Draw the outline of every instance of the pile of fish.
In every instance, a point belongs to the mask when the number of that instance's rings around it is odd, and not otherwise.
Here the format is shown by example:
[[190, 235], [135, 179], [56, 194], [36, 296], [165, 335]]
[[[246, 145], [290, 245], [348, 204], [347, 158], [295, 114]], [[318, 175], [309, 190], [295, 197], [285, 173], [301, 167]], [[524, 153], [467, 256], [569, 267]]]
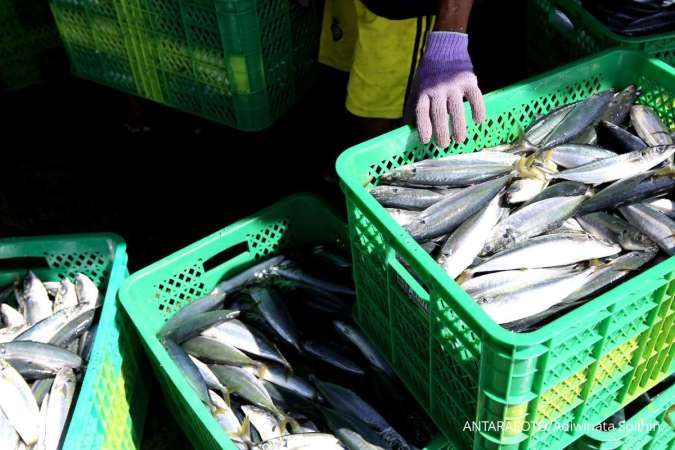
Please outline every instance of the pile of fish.
[[4, 450], [34, 449], [39, 450], [55, 450], [60, 448], [66, 422], [69, 416], [79, 378], [85, 369], [84, 364], [88, 360], [95, 334], [96, 325], [92, 326], [99, 301], [99, 292], [96, 286], [86, 275], [77, 274], [74, 281], [66, 279], [60, 282], [42, 282], [33, 272], [28, 272], [21, 285], [13, 285], [3, 290], [0, 300], [0, 316], [2, 320], [0, 331], [0, 448]]
[[651, 35], [675, 31], [675, 0], [582, 0], [583, 6], [612, 31], [618, 34], [634, 37]]
[[[638, 397], [630, 403], [600, 424], [596, 428], [603, 431], [610, 431], [621, 427], [628, 420], [652, 403], [660, 395], [675, 384], [675, 374], [671, 376]], [[667, 424], [675, 428], [675, 421], [671, 420], [675, 417], [671, 412], [666, 412], [664, 419]], [[671, 405], [669, 411], [675, 411], [675, 405]]]
[[231, 439], [240, 449], [405, 449], [428, 443], [434, 432], [429, 421], [408, 396], [389, 366], [350, 318], [355, 295], [351, 283], [351, 262], [335, 250], [320, 246], [268, 259], [222, 282], [208, 295], [181, 308], [160, 330], [158, 337], [195, 391]]
[[415, 162], [384, 173], [371, 193], [412, 236], [481, 306], [496, 322], [515, 331], [528, 331], [540, 326], [555, 314], [580, 304], [642, 268], [662, 254], [671, 255], [675, 252], [675, 207], [672, 196], [675, 180], [672, 164], [675, 147], [670, 133], [652, 109], [635, 103], [639, 95], [634, 85], [620, 91], [606, 91], [579, 102], [560, 107], [534, 121], [517, 142], [473, 153], [455, 154], [438, 159]]

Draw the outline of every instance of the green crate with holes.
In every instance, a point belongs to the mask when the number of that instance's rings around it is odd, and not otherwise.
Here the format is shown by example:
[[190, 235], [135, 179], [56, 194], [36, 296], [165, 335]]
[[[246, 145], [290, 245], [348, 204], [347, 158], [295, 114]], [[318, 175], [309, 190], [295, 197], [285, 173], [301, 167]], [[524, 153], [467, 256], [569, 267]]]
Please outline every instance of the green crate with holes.
[[63, 442], [62, 450], [97, 450], [110, 449], [131, 450], [139, 448], [148, 400], [148, 383], [141, 346], [128, 318], [118, 303], [117, 292], [124, 279], [128, 276], [126, 245], [120, 237], [112, 234], [79, 234], [52, 236], [0, 239], [0, 285], [7, 285], [25, 275], [27, 270], [33, 270], [40, 279], [47, 281], [55, 281], [68, 277], [72, 278], [79, 272], [84, 273], [96, 283], [103, 298], [103, 304], [98, 321], [97, 330], [89, 362], [80, 387]]
[[671, 378], [663, 383], [670, 386], [659, 388], [664, 390], [631, 416], [627, 417], [626, 422], [615, 427], [610, 426], [593, 430], [574, 443], [568, 450], [670, 450], [675, 448], [675, 386]]
[[486, 95], [487, 120], [481, 124], [470, 124], [467, 142], [443, 149], [421, 144], [416, 131], [406, 126], [347, 150], [337, 160], [337, 170], [346, 199], [357, 296], [356, 318], [441, 430], [464, 449], [558, 450], [580, 438], [583, 424], [594, 426], [674, 371], [675, 258], [668, 259], [536, 331], [520, 334], [509, 332], [492, 321], [466, 292], [398, 225], [368, 191], [385, 171], [412, 162], [459, 152], [469, 152], [515, 140], [534, 118], [563, 104], [585, 98], [601, 90], [637, 84], [642, 92], [640, 102], [652, 106], [671, 129], [675, 131], [675, 68], [637, 52], [617, 51], [600, 55]]
[[[301, 194], [283, 200], [272, 206], [222, 229], [133, 274], [120, 289], [120, 300], [137, 328], [154, 369], [170, 410], [194, 447], [201, 450], [236, 449], [209, 410], [201, 401], [167, 353], [157, 337], [157, 333], [165, 322], [184, 305], [211, 291], [220, 280], [237, 273], [255, 263], [287, 248], [316, 243], [332, 243], [343, 248], [348, 248], [346, 226], [324, 202], [311, 195]], [[439, 439], [426, 446], [427, 450], [453, 450], [444, 439]]]
[[675, 66], [675, 32], [671, 32], [641, 37], [627, 37], [614, 33], [582, 6], [578, 0], [528, 0], [528, 47], [529, 61], [533, 68], [552, 68], [606, 49], [619, 47], [628, 50], [642, 51], [651, 56], [659, 58]]
[[307, 2], [308, 6], [297, 0], [106, 0], [98, 2], [87, 0], [51, 0], [51, 6], [70, 59], [73, 72], [79, 76], [236, 128], [250, 131], [264, 129], [286, 113], [307, 91], [316, 75], [320, 24], [320, 9], [317, 1]]

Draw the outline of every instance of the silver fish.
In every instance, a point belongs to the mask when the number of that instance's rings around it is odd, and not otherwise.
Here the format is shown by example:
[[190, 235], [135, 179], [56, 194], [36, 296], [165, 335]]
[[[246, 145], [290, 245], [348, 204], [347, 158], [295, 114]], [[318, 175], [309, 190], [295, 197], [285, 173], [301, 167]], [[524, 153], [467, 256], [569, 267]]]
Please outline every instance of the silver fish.
[[100, 297], [98, 288], [92, 280], [84, 274], [80, 273], [75, 275], [75, 288], [79, 304], [84, 305], [88, 305], [93, 308], [100, 305], [102, 299]]
[[194, 301], [184, 306], [171, 317], [163, 326], [158, 334], [160, 336], [166, 336], [173, 332], [177, 328], [191, 318], [199, 314], [207, 312], [219, 308], [223, 305], [225, 297], [225, 293], [218, 293], [205, 296]]
[[296, 326], [288, 311], [284, 302], [274, 289], [265, 287], [253, 287], [248, 292], [267, 322], [282, 339], [289, 344], [299, 350], [299, 339]]
[[26, 321], [23, 315], [11, 306], [4, 303], [0, 305], [0, 317], [5, 327], [16, 327], [26, 325]]
[[0, 344], [10, 342], [14, 340], [18, 336], [26, 330], [28, 329], [28, 325], [20, 325], [20, 326], [0, 328]]
[[400, 208], [414, 210], [421, 210], [426, 208], [441, 200], [445, 194], [430, 190], [395, 186], [388, 186], [384, 185], [375, 187], [369, 191], [381, 205], [391, 208]]
[[386, 210], [389, 214], [400, 226], [404, 227], [412, 223], [419, 214], [419, 211], [410, 211], [401, 209], [387, 208]]
[[589, 145], [596, 146], [598, 138], [596, 130], [594, 126], [590, 126], [584, 131], [576, 138], [572, 140], [569, 144]]
[[241, 351], [222, 340], [204, 336], [197, 336], [181, 344], [183, 349], [190, 355], [207, 362], [235, 365], [244, 365], [261, 366], [261, 363], [253, 360]]
[[452, 166], [420, 166], [416, 167], [404, 166], [386, 173], [382, 175], [381, 182], [387, 184], [409, 186], [432, 186], [461, 187], [490, 180], [506, 174], [512, 170], [512, 165], [494, 164], [486, 164], [484, 165], [472, 165], [456, 167]]
[[224, 396], [229, 397], [229, 393], [228, 389], [224, 386], [222, 384], [208, 366], [208, 365], [202, 362], [198, 359], [188, 354], [190, 360], [192, 361], [199, 371], [202, 378], [207, 385], [208, 389], [220, 392]]
[[60, 370], [64, 368], [70, 368], [76, 370], [80, 368], [82, 364], [82, 360], [78, 355], [56, 346], [42, 343], [27, 341], [15, 341], [2, 344], [0, 344], [0, 358], [4, 359], [16, 369], [25, 379], [37, 379], [54, 376]]
[[236, 442], [249, 443], [251, 442], [248, 425], [248, 423], [242, 424], [228, 404], [214, 391], [209, 391], [209, 395], [210, 401], [213, 407], [213, 413], [216, 419], [225, 432], [229, 434], [227, 435]]
[[558, 126], [563, 119], [575, 108], [575, 104], [569, 104], [557, 108], [549, 113], [538, 118], [526, 131], [524, 135], [524, 140], [535, 146], [540, 146], [542, 141], [550, 134], [553, 129]]
[[356, 418], [341, 414], [331, 409], [326, 408], [322, 408], [321, 411], [326, 419], [326, 421], [331, 430], [349, 450], [383, 450], [388, 448], [388, 445], [371, 429], [367, 425]]
[[626, 119], [630, 113], [632, 107], [639, 95], [639, 94], [635, 85], [630, 85], [621, 91], [616, 93], [610, 101], [600, 118], [601, 121], [605, 121], [617, 125], [622, 124]]
[[350, 286], [346, 286], [333, 282], [329, 280], [321, 279], [305, 272], [299, 268], [290, 263], [283, 266], [279, 266], [271, 269], [272, 273], [285, 279], [305, 285], [316, 290], [322, 291], [326, 293], [351, 296], [355, 296], [355, 290]]
[[249, 418], [250, 422], [259, 434], [261, 439], [265, 441], [279, 437], [286, 434], [285, 423], [282, 423], [275, 415], [264, 409], [251, 405], [243, 405], [241, 408], [245, 415]]
[[634, 105], [630, 110], [631, 121], [635, 130], [648, 146], [652, 147], [656, 146], [673, 145], [673, 140], [668, 130], [653, 109], [642, 105]]
[[671, 218], [675, 218], [675, 201], [665, 198], [659, 198], [655, 199], [649, 200], [643, 203], [652, 208], [657, 210]]
[[261, 381], [252, 373], [248, 370], [238, 367], [219, 365], [211, 365], [210, 368], [219, 380], [231, 393], [236, 394], [247, 401], [255, 405], [262, 407], [276, 414], [283, 415], [275, 405]]
[[252, 446], [250, 450], [307, 450], [311, 449], [334, 450], [343, 450], [344, 448], [336, 437], [332, 435], [324, 433], [306, 433], [304, 434], [296, 434], [283, 436], [263, 442], [257, 445]]
[[342, 321], [335, 321], [334, 325], [337, 331], [354, 345], [372, 365], [384, 373], [390, 376], [394, 376], [394, 373], [391, 367], [378, 351], [358, 328]]
[[34, 381], [31, 386], [31, 390], [38, 404], [42, 404], [44, 399], [48, 396], [54, 381], [54, 378], [45, 378], [38, 380]]
[[418, 166], [422, 165], [435, 166], [457, 166], [478, 165], [476, 166], [495, 164], [508, 166], [517, 162], [521, 158], [514, 154], [491, 150], [481, 150], [483, 151], [453, 154], [433, 160], [424, 160], [413, 164]]
[[365, 373], [359, 365], [350, 359], [329, 347], [318, 342], [314, 341], [304, 341], [302, 344], [302, 349], [308, 354], [330, 365], [353, 375], [364, 375]]
[[655, 243], [644, 234], [628, 223], [621, 219], [604, 212], [596, 212], [576, 218], [582, 227], [590, 234], [600, 239], [608, 240], [619, 243], [625, 250], [645, 250], [654, 247]]
[[587, 196], [570, 197], [550, 198], [525, 206], [509, 216], [507, 220], [493, 231], [486, 248], [487, 253], [493, 253], [516, 245], [528, 239], [556, 228], [567, 219], [571, 217]]
[[661, 249], [671, 256], [675, 254], [675, 221], [663, 214], [647, 206], [640, 204], [633, 204], [620, 207], [619, 210], [629, 223], [641, 231], [654, 241]]
[[24, 314], [29, 325], [32, 325], [51, 315], [52, 313], [52, 304], [45, 289], [43, 284], [33, 272], [30, 270], [24, 280], [23, 289], [23, 299], [25, 303], [25, 309]]
[[200, 371], [184, 350], [177, 344], [169, 338], [164, 338], [162, 342], [170, 357], [176, 364], [181, 372], [185, 377], [187, 381], [195, 391], [202, 402], [208, 405], [210, 402], [208, 392], [208, 388], [205, 381], [202, 377]]
[[487, 274], [472, 278], [463, 282], [461, 286], [468, 294], [475, 298], [484, 297], [495, 297], [517, 291], [532, 284], [533, 280], [541, 281], [541, 282], [560, 278], [579, 271], [578, 266], [562, 266], [564, 267], [543, 268], [539, 269], [511, 270], [501, 271]]
[[21, 341], [29, 341], [54, 344], [59, 346], [67, 344], [87, 330], [93, 321], [94, 311], [89, 305], [80, 305], [66, 309], [62, 309], [50, 316], [37, 323], [21, 334], [14, 340]]
[[510, 323], [544, 311], [562, 301], [581, 287], [584, 283], [597, 269], [591, 268], [582, 272], [544, 281], [536, 281], [531, 285], [523, 289], [496, 297], [488, 298], [480, 298], [478, 302], [482, 309], [498, 324]]
[[498, 194], [511, 177], [507, 176], [468, 187], [461, 192], [439, 202], [423, 211], [412, 224], [406, 227], [410, 234], [417, 240], [424, 241], [449, 233], [471, 216], [483, 208]]
[[260, 280], [266, 277], [271, 269], [283, 263], [287, 259], [281, 255], [270, 258], [247, 269], [219, 283], [214, 289], [211, 294], [215, 294], [224, 293], [228, 295], [242, 289], [243, 288], [252, 282]]
[[507, 189], [505, 194], [505, 198], [508, 204], [514, 204], [526, 202], [532, 199], [544, 191], [544, 190], [548, 184], [548, 180], [544, 178], [522, 178], [514, 181]]
[[76, 380], [74, 372], [70, 369], [66, 368], [57, 373], [50, 391], [47, 412], [45, 431], [45, 450], [58, 450], [61, 440], [62, 435], [72, 402], [74, 396], [76, 385]]
[[69, 279], [65, 279], [60, 282], [59, 289], [55, 296], [53, 308], [54, 312], [58, 312], [60, 310], [69, 308], [74, 307], [78, 305], [78, 299], [75, 286]]
[[4, 359], [0, 359], [0, 409], [5, 416], [20, 436], [22, 440], [27, 446], [31, 446], [37, 443], [39, 435], [39, 409], [34, 397], [29, 387], [21, 375]]
[[573, 168], [599, 160], [617, 156], [614, 152], [592, 145], [570, 144], [564, 144], [552, 148], [544, 152], [542, 156], [552, 161], [556, 164], [565, 168]]
[[278, 367], [270, 367], [264, 371], [255, 372], [249, 368], [247, 369], [249, 373], [255, 375], [268, 382], [273, 384], [302, 398], [310, 400], [314, 400], [318, 399], [318, 393], [311, 383], [298, 376], [290, 374], [283, 369]]
[[485, 245], [501, 215], [500, 196], [496, 196], [484, 209], [470, 218], [457, 228], [450, 236], [441, 249], [437, 261], [451, 278], [455, 279], [468, 267], [479, 254]]
[[13, 450], [18, 449], [20, 440], [21, 440], [14, 427], [12, 424], [2, 411], [0, 409], [0, 448], [4, 449]]
[[605, 121], [600, 123], [601, 127], [598, 129], [605, 133], [613, 148], [619, 153], [623, 153], [641, 150], [647, 147], [647, 145], [642, 139], [621, 127]]
[[614, 255], [621, 251], [621, 247], [610, 242], [602, 241], [587, 235], [578, 233], [565, 233], [553, 235], [545, 235], [532, 238], [521, 244], [498, 253], [471, 270], [475, 273], [498, 270], [505, 270], [552, 267], [571, 264], [587, 260], [601, 258]]
[[163, 329], [167, 334], [165, 335], [178, 344], [180, 344], [194, 337], [198, 336], [201, 332], [224, 322], [234, 319], [239, 316], [240, 312], [233, 310], [218, 310], [214, 311], [209, 311], [197, 314], [189, 317], [184, 321], [178, 324], [172, 329]]
[[637, 175], [646, 171], [666, 160], [672, 156], [675, 152], [675, 145], [653, 147], [600, 160], [577, 167], [572, 169], [568, 169], [553, 175], [554, 178], [559, 178], [591, 184], [599, 184]]
[[290, 365], [276, 347], [272, 344], [261, 334], [254, 330], [249, 328], [238, 320], [234, 319], [203, 331], [201, 335], [227, 342], [234, 347], [247, 353], [264, 359], [278, 363], [290, 369]]

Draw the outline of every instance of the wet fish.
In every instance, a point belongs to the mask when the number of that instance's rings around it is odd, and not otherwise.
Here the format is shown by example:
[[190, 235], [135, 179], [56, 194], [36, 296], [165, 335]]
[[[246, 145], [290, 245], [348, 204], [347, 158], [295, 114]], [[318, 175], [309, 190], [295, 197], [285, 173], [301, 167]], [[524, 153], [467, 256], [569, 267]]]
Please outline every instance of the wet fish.
[[236, 442], [247, 444], [251, 442], [249, 431], [249, 422], [242, 424], [228, 404], [214, 391], [209, 391], [209, 395], [210, 401], [213, 407], [213, 413], [216, 419], [225, 432], [229, 434], [227, 435]]
[[174, 361], [187, 381], [197, 394], [201, 401], [206, 404], [210, 404], [207, 385], [195, 363], [191, 360], [186, 352], [177, 344], [169, 338], [163, 338], [162, 343], [173, 361]]
[[498, 270], [507, 270], [552, 267], [576, 263], [582, 261], [615, 255], [621, 251], [621, 247], [617, 244], [599, 240], [590, 236], [578, 233], [565, 233], [554, 235], [545, 235], [532, 238], [521, 244], [500, 252], [472, 269], [474, 273]]
[[400, 208], [414, 210], [421, 210], [426, 208], [441, 200], [445, 194], [430, 190], [395, 186], [388, 186], [384, 185], [372, 188], [370, 192], [381, 205], [391, 208]]
[[333, 435], [324, 433], [307, 433], [288, 435], [265, 441], [250, 448], [253, 450], [306, 450], [311, 449], [334, 450], [340, 450], [344, 449], [339, 440]]
[[206, 384], [209, 390], [218, 391], [224, 396], [229, 399], [229, 391], [218, 379], [209, 367], [209, 366], [198, 359], [190, 355], [188, 355], [189, 358], [199, 371], [202, 378]]
[[310, 355], [316, 358], [320, 361], [324, 362], [343, 371], [353, 375], [364, 375], [365, 373], [359, 365], [350, 359], [331, 348], [325, 345], [315, 341], [304, 341], [302, 344], [302, 349]]
[[516, 162], [521, 158], [517, 155], [498, 151], [491, 151], [470, 152], [466, 153], [453, 154], [436, 159], [423, 160], [414, 164], [420, 166], [428, 165], [429, 166], [463, 166], [474, 165], [478, 166], [494, 164], [509, 166]]
[[284, 357], [274, 345], [269, 342], [263, 335], [248, 327], [238, 320], [234, 319], [203, 331], [202, 335], [226, 342], [234, 347], [247, 353], [285, 366], [290, 369], [290, 365]]
[[75, 286], [69, 279], [65, 279], [60, 282], [59, 289], [56, 293], [53, 308], [54, 312], [58, 312], [60, 310], [69, 308], [74, 307], [78, 305], [78, 299]]
[[45, 450], [58, 450], [65, 425], [74, 396], [76, 385], [76, 380], [75, 375], [72, 369], [65, 368], [57, 372], [49, 396], [46, 416], [45, 433]]
[[556, 164], [565, 168], [573, 168], [599, 160], [617, 156], [614, 152], [592, 145], [572, 144], [564, 144], [552, 148], [546, 151], [541, 156], [552, 161]]
[[671, 218], [675, 218], [675, 201], [665, 198], [659, 198], [655, 199], [649, 200], [643, 203], [652, 208], [657, 210]]
[[366, 424], [355, 418], [341, 414], [334, 410], [327, 408], [322, 408], [321, 410], [331, 430], [340, 441], [350, 450], [384, 450], [388, 448], [387, 443], [381, 438], [370, 428]]
[[39, 435], [39, 409], [34, 397], [29, 387], [23, 377], [5, 359], [0, 359], [0, 409], [27, 446], [31, 446], [37, 443]]
[[387, 208], [386, 210], [389, 214], [400, 226], [404, 227], [412, 223], [419, 214], [419, 211], [410, 211], [401, 209], [397, 209]]
[[27, 341], [15, 341], [0, 344], [0, 358], [5, 360], [10, 364], [26, 379], [37, 379], [54, 376], [61, 369], [68, 368], [76, 370], [80, 368], [82, 364], [82, 360], [78, 355], [56, 346], [42, 343]]
[[249, 419], [251, 423], [260, 435], [261, 439], [265, 441], [279, 437], [286, 434], [285, 426], [286, 424], [281, 422], [275, 415], [264, 409], [251, 405], [243, 405], [241, 408], [244, 413]]
[[505, 194], [505, 198], [508, 204], [514, 204], [526, 202], [531, 200], [543, 192], [548, 184], [548, 180], [545, 178], [540, 179], [538, 178], [522, 178], [514, 181], [507, 189]]
[[228, 391], [239, 396], [249, 402], [277, 414], [282, 414], [275, 405], [261, 381], [257, 379], [255, 375], [243, 368], [221, 365], [211, 365], [210, 368], [222, 384], [227, 387]]
[[52, 304], [45, 289], [43, 284], [33, 272], [29, 271], [27, 275], [24, 279], [22, 297], [25, 304], [25, 308], [24, 313], [28, 324], [32, 325], [51, 315], [52, 313]]
[[92, 280], [84, 274], [79, 273], [75, 275], [75, 289], [79, 304], [84, 305], [88, 305], [93, 308], [100, 305], [101, 300], [98, 288]]
[[501, 215], [500, 196], [496, 196], [484, 209], [467, 220], [452, 233], [441, 249], [437, 261], [450, 277], [455, 279], [468, 267], [483, 249]]
[[610, 101], [600, 118], [600, 121], [605, 121], [614, 125], [620, 125], [626, 120], [630, 113], [632, 107], [639, 95], [639, 94], [635, 85], [630, 85], [621, 91], [616, 93]]
[[308, 400], [318, 400], [318, 393], [312, 384], [300, 377], [292, 374], [279, 367], [269, 367], [268, 370], [259, 373], [255, 373], [249, 369], [249, 372], [259, 377], [264, 380], [273, 384], [295, 395]]
[[524, 140], [536, 147], [540, 146], [542, 142], [560, 123], [575, 107], [575, 104], [570, 104], [559, 107], [547, 114], [540, 117], [528, 128], [524, 134]]
[[295, 281], [315, 290], [323, 291], [325, 293], [351, 296], [355, 296], [355, 290], [350, 286], [345, 286], [326, 279], [322, 279], [305, 272], [301, 269], [288, 263], [287, 265], [274, 268], [272, 272], [276, 275], [291, 281]]
[[22, 314], [8, 304], [2, 303], [4, 304], [0, 304], [0, 317], [5, 327], [17, 327], [21, 326], [26, 325], [26, 320]]
[[54, 381], [54, 378], [45, 378], [34, 381], [31, 386], [31, 390], [38, 404], [42, 404], [44, 399], [48, 396]]
[[227, 321], [234, 319], [239, 316], [240, 312], [233, 310], [217, 310], [215, 311], [209, 311], [197, 314], [189, 317], [184, 321], [175, 325], [175, 327], [168, 329], [162, 329], [166, 334], [162, 335], [170, 338], [179, 345], [192, 338], [197, 336], [203, 331]]
[[641, 150], [647, 147], [647, 145], [642, 139], [621, 127], [608, 122], [602, 121], [599, 128], [602, 137], [607, 139], [608, 143], [611, 144], [611, 148], [615, 149], [619, 153], [626, 153]]
[[188, 340], [182, 344], [183, 349], [190, 355], [206, 362], [235, 365], [248, 365], [263, 368], [262, 364], [250, 358], [245, 354], [225, 341], [204, 336], [197, 336]]
[[485, 250], [489, 253], [494, 253], [521, 243], [531, 237], [545, 233], [557, 227], [573, 215], [587, 196], [575, 196], [571, 197], [550, 198], [533, 203], [510, 215], [506, 221], [493, 231]]
[[371, 364], [379, 370], [390, 376], [394, 376], [394, 373], [391, 367], [378, 351], [363, 334], [358, 328], [348, 323], [341, 321], [335, 321], [334, 325], [337, 331], [355, 346], [369, 362]]
[[671, 145], [661, 146], [653, 147], [600, 160], [577, 167], [572, 169], [568, 169], [553, 175], [554, 178], [559, 178], [591, 184], [599, 184], [629, 177], [645, 172], [671, 157], [675, 152], [675, 146]]
[[211, 293], [212, 295], [224, 293], [228, 295], [242, 289], [247, 285], [255, 281], [259, 281], [269, 275], [270, 268], [271, 269], [278, 266], [286, 261], [286, 257], [282, 255], [270, 258], [255, 265], [223, 281], [217, 285]]
[[225, 297], [225, 293], [220, 293], [218, 294], [211, 294], [198, 299], [184, 306], [169, 319], [163, 326], [158, 334], [160, 337], [167, 336], [171, 333], [183, 323], [184, 323], [194, 316], [219, 308], [223, 305]]
[[295, 348], [300, 351], [298, 332], [296, 326], [287, 309], [283, 301], [274, 289], [267, 287], [253, 287], [248, 292], [267, 322], [283, 340]]
[[641, 139], [650, 147], [659, 146], [667, 146], [673, 144], [673, 140], [668, 130], [653, 109], [642, 105], [635, 105], [631, 108], [630, 115], [633, 126]]
[[471, 216], [483, 208], [496, 196], [511, 177], [507, 176], [475, 185], [465, 189], [461, 192], [439, 202], [423, 211], [416, 220], [406, 227], [408, 232], [417, 240], [422, 241], [431, 239], [450, 232]]
[[60, 310], [52, 315], [35, 324], [15, 338], [16, 341], [29, 341], [53, 344], [59, 346], [67, 344], [79, 336], [90, 327], [94, 317], [94, 310], [88, 305], [83, 305]]
[[520, 269], [495, 272], [471, 278], [461, 284], [462, 288], [470, 295], [475, 298], [484, 297], [495, 297], [513, 292], [526, 287], [533, 283], [534, 280], [543, 282], [567, 276], [572, 273], [579, 272], [578, 266], [564, 266], [560, 267], [533, 269]]
[[619, 210], [624, 217], [634, 226], [645, 234], [655, 242], [663, 251], [672, 256], [675, 252], [675, 221], [663, 214], [647, 206], [640, 204], [633, 204], [620, 207]]
[[504, 175], [512, 170], [512, 165], [494, 164], [486, 164], [484, 165], [472, 165], [456, 167], [452, 166], [420, 166], [416, 167], [404, 166], [386, 173], [382, 175], [381, 182], [386, 184], [408, 186], [429, 186], [462, 187], [496, 178]]
[[599, 239], [607, 240], [619, 243], [625, 250], [645, 250], [654, 247], [655, 243], [644, 234], [628, 223], [621, 219], [604, 212], [596, 212], [576, 218], [585, 231]]

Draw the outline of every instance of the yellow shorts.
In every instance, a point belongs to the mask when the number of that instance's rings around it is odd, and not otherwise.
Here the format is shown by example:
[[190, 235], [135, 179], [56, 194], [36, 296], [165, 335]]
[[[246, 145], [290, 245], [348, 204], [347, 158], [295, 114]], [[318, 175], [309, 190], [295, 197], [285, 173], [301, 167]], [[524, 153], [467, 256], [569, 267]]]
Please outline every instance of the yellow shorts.
[[360, 0], [326, 0], [325, 7], [319, 57], [320, 62], [339, 70], [350, 72], [347, 91], [346, 108], [353, 114], [359, 117], [397, 119], [402, 117], [405, 99], [421, 56], [427, 35], [433, 27], [433, 16], [402, 20], [391, 20], [380, 17], [369, 11]]

